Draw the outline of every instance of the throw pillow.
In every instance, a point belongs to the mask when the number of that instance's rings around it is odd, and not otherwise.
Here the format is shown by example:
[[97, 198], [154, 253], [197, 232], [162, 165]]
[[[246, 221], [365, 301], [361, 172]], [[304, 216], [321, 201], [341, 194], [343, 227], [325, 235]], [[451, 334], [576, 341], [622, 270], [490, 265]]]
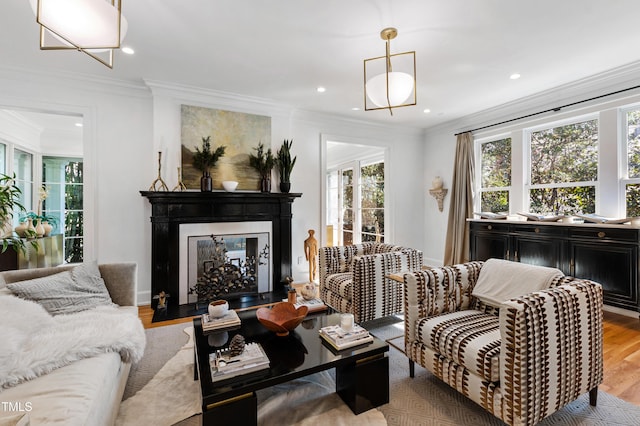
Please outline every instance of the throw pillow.
[[114, 305], [101, 276], [96, 262], [88, 262], [76, 267], [71, 270], [35, 279], [8, 284], [7, 288], [21, 298], [35, 301], [42, 305], [51, 315], [67, 314], [82, 311], [103, 305]]
[[471, 294], [490, 306], [499, 307], [504, 301], [536, 291], [549, 288], [555, 279], [565, 276], [559, 269], [515, 262], [499, 259], [488, 259], [482, 266], [473, 290]]

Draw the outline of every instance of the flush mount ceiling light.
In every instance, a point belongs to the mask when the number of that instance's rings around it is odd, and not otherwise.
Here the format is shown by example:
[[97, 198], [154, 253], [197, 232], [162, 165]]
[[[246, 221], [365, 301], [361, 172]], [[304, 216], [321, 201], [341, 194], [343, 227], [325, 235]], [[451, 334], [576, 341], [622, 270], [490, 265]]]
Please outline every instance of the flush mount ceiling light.
[[40, 50], [76, 50], [85, 53], [108, 67], [113, 69], [113, 50], [119, 48], [127, 30], [127, 22], [121, 13], [121, 0], [30, 0], [31, 7], [36, 15], [36, 20], [40, 27]]
[[365, 111], [384, 109], [388, 109], [393, 116], [393, 108], [416, 105], [417, 101], [416, 94], [416, 74], [415, 51], [394, 54], [390, 54], [390, 41], [396, 37], [398, 32], [395, 28], [384, 28], [380, 34], [386, 45], [386, 54], [383, 56], [364, 60]]

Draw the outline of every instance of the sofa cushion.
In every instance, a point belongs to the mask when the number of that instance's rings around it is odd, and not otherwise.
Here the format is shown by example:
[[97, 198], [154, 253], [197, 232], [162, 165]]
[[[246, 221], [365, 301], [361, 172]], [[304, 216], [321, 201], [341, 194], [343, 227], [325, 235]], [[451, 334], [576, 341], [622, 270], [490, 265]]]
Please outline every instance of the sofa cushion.
[[466, 310], [443, 314], [423, 319], [417, 324], [418, 336], [423, 343], [434, 351], [481, 377], [485, 380], [495, 382], [499, 381], [500, 361], [500, 341], [499, 318], [495, 315], [473, 310]]
[[515, 262], [499, 259], [488, 259], [483, 265], [479, 273], [477, 281], [471, 294], [487, 304], [499, 307], [504, 301], [536, 291], [550, 288], [558, 280], [565, 276], [559, 269]]
[[344, 273], [340, 273], [328, 275], [325, 280], [325, 287], [334, 293], [348, 300], [352, 300], [353, 296], [353, 275], [349, 272]]
[[87, 262], [70, 270], [47, 276], [8, 284], [7, 288], [16, 295], [24, 299], [36, 301], [44, 307], [47, 311], [53, 315], [74, 313], [100, 306], [109, 306], [113, 305], [111, 298], [102, 279], [96, 262]]
[[[3, 390], [1, 394], [3, 401], [11, 401], [30, 402], [33, 408], [29, 413], [32, 424], [86, 425], [103, 424], [103, 418], [110, 414], [104, 412], [112, 409], [109, 405], [110, 395], [119, 385], [121, 370], [129, 368], [129, 364], [122, 364], [118, 353], [107, 353], [74, 362], [38, 378], [21, 384], [15, 387]], [[0, 419], [3, 417], [0, 409]]]

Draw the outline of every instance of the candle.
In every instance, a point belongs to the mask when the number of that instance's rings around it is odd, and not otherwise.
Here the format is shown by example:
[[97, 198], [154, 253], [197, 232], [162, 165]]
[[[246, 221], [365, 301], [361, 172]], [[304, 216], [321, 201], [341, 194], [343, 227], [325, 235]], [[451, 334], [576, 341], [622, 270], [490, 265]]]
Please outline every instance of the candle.
[[341, 328], [347, 332], [352, 330], [354, 322], [354, 318], [353, 314], [347, 313], [343, 313], [345, 314], [341, 314], [340, 323]]

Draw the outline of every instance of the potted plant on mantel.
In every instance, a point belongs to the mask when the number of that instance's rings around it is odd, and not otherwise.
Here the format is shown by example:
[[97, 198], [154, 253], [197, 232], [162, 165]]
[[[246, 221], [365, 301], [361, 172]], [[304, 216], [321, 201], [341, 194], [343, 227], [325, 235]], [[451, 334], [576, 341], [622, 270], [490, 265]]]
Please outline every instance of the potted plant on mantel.
[[223, 156], [225, 152], [226, 146], [219, 146], [215, 151], [211, 151], [210, 136], [202, 137], [202, 151], [197, 146], [195, 149], [196, 151], [193, 157], [193, 166], [204, 173], [201, 179], [201, 191], [206, 192], [212, 191], [212, 180], [210, 174], [210, 169], [215, 166], [219, 158]]
[[263, 143], [261, 141], [255, 149], [257, 154], [250, 154], [249, 161], [250, 166], [257, 170], [261, 177], [260, 186], [261, 192], [271, 192], [271, 171], [275, 165], [276, 160], [272, 153], [271, 148], [269, 148], [265, 151]]
[[291, 148], [293, 141], [284, 140], [283, 144], [277, 152], [276, 159], [277, 157], [277, 163], [280, 175], [280, 191], [284, 193], [288, 193], [291, 187], [290, 176], [296, 161], [297, 157], [291, 158]]

